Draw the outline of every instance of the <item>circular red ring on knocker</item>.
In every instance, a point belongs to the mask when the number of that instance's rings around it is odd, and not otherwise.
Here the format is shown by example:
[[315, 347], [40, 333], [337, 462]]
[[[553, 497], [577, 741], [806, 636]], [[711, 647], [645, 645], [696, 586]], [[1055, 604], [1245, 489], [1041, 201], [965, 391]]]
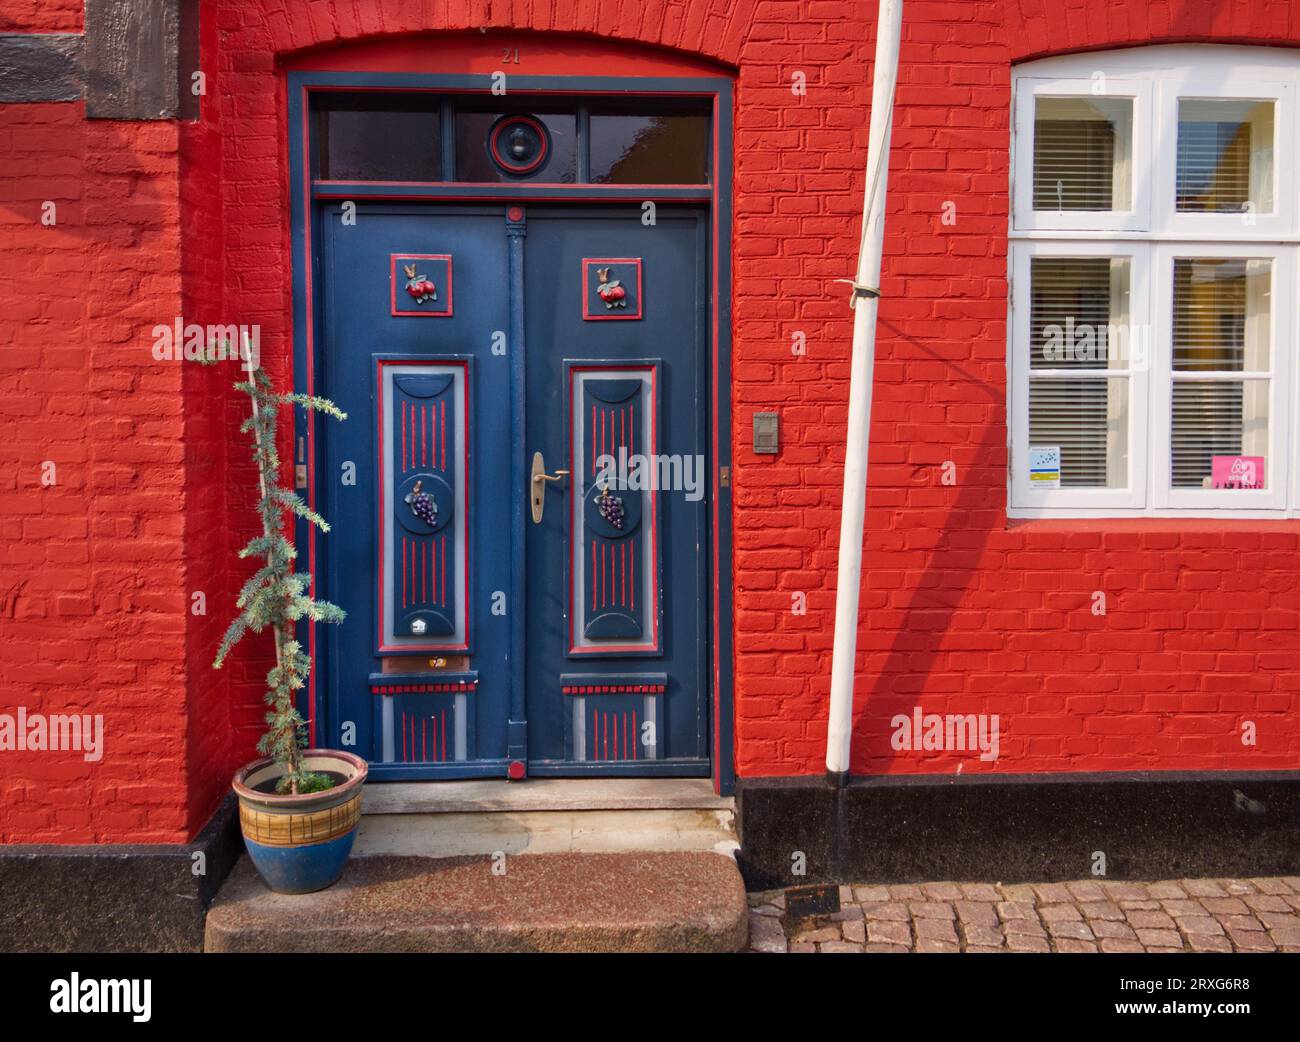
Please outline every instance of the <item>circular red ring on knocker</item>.
[[[534, 117], [523, 115], [509, 115], [501, 118], [494, 125], [490, 133], [488, 142], [490, 155], [494, 163], [504, 172], [517, 176], [529, 174], [541, 167], [549, 156], [549, 136], [544, 125]], [[503, 151], [501, 145], [504, 134], [517, 127], [527, 127], [536, 138], [537, 147], [535, 156], [525, 162], [513, 161]]]

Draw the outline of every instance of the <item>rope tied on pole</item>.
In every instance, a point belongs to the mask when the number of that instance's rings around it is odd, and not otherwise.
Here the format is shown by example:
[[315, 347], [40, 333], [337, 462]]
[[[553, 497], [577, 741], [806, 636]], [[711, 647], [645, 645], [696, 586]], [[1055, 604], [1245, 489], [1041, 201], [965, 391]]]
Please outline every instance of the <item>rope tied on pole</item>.
[[879, 288], [863, 285], [852, 279], [837, 279], [836, 282], [850, 285], [852, 289], [850, 300], [850, 309], [855, 308], [858, 301], [865, 298], [880, 298], [881, 294]]

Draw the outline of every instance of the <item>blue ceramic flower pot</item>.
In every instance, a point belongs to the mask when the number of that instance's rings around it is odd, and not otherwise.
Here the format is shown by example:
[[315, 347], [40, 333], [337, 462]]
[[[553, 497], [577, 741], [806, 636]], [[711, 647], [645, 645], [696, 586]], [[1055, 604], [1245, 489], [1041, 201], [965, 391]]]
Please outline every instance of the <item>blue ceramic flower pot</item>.
[[239, 799], [241, 828], [251, 860], [268, 886], [278, 893], [297, 894], [314, 892], [332, 885], [341, 875], [353, 845], [360, 818], [362, 790], [368, 770], [366, 762], [353, 754], [330, 750], [304, 750], [306, 769], [341, 776], [343, 780], [326, 791], [294, 796], [265, 791], [282, 773], [271, 758], [255, 761], [237, 772], [232, 785]]

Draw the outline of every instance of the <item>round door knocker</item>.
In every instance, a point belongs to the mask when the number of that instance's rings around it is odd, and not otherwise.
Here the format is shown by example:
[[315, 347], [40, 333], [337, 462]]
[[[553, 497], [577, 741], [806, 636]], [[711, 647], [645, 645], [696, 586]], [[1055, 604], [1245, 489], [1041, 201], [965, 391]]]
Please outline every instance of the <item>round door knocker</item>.
[[535, 117], [522, 115], [506, 115], [494, 123], [489, 135], [488, 146], [489, 153], [495, 165], [504, 172], [513, 176], [523, 176], [538, 170], [548, 158], [550, 149], [549, 135], [544, 125]]

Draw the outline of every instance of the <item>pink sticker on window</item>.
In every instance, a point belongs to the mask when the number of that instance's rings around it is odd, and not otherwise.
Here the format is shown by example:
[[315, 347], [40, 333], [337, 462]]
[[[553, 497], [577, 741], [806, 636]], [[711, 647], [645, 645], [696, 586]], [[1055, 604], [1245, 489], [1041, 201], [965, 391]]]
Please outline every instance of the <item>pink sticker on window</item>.
[[1226, 456], [1214, 455], [1212, 459], [1212, 472], [1211, 477], [1212, 487], [1216, 489], [1263, 489], [1265, 485], [1265, 458], [1253, 456]]

